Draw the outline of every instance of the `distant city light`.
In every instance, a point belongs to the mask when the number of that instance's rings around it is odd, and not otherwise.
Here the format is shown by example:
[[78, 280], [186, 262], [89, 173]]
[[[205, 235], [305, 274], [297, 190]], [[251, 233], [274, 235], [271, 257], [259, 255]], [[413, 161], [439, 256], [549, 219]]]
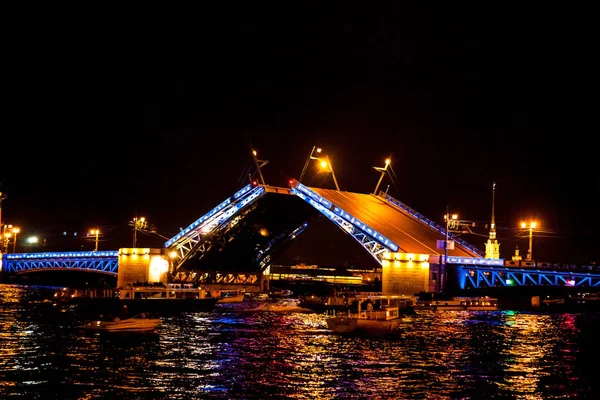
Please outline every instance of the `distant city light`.
[[27, 238], [26, 241], [28, 244], [35, 244], [39, 242], [38, 237], [34, 236]]

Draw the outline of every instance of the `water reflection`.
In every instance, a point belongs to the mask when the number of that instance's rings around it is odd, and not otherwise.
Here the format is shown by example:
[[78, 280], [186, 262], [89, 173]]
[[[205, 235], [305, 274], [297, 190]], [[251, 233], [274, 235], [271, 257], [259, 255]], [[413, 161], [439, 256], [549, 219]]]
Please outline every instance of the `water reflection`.
[[155, 333], [147, 334], [88, 333], [82, 330], [83, 319], [72, 309], [25, 301], [24, 288], [0, 285], [0, 398], [15, 394], [25, 398], [90, 399], [101, 398], [137, 399], [142, 398], [188, 399], [209, 398], [292, 398], [301, 399], [370, 398], [418, 399], [429, 398], [474, 398], [486, 396], [501, 398], [538, 398], [583, 397], [597, 389], [598, 372], [588, 367], [599, 355], [596, 344], [600, 325], [595, 315], [456, 311], [426, 312], [404, 317], [397, 332], [381, 338], [340, 336], [326, 329], [325, 315], [295, 309], [293, 304], [257, 308], [236, 306], [220, 307], [209, 313], [182, 313], [165, 317]]

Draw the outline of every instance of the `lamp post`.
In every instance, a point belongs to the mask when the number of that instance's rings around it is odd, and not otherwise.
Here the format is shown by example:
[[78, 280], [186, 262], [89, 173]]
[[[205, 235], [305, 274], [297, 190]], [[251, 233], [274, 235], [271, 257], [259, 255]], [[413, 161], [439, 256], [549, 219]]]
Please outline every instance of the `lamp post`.
[[458, 214], [454, 214], [450, 215], [448, 211], [448, 206], [446, 206], [446, 213], [444, 217], [446, 225], [445, 234], [445, 246], [444, 244], [445, 251], [445, 255], [446, 259], [448, 255], [447, 253], [448, 248], [449, 250], [448, 243], [448, 238], [449, 230], [451, 229], [455, 229], [459, 226], [458, 219]]
[[325, 158], [314, 157], [312, 156], [309, 158], [319, 161], [319, 164], [322, 169], [327, 169], [328, 172], [331, 172], [334, 182], [337, 191], [340, 191], [339, 185], [338, 185], [332, 165], [328, 156], [323, 157]]
[[18, 233], [20, 232], [20, 228], [16, 227], [13, 227], [12, 232], [14, 235], [13, 249], [13, 253], [16, 253], [17, 237]]
[[145, 229], [147, 226], [147, 222], [144, 216], [139, 218], [136, 215], [131, 223], [133, 226], [133, 248], [136, 248], [137, 244], [137, 231], [140, 229]]
[[261, 168], [269, 163], [269, 161], [261, 160], [260, 161], [257, 157], [257, 151], [253, 149], [252, 150], [253, 159], [257, 168], [257, 169], [259, 176], [261, 185], [265, 185], [265, 182], [262, 173]]
[[302, 180], [307, 168], [310, 161], [313, 157], [315, 151], [320, 154], [322, 150], [321, 148], [316, 148], [316, 146], [313, 146], [309, 156], [306, 161], [304, 165], [303, 169], [300, 176], [298, 180], [298, 181], [300, 184]]
[[[449, 208], [447, 204], [446, 208], [446, 212], [444, 216], [446, 228], [445, 230], [444, 251], [444, 269], [447, 265], [448, 251], [450, 249], [454, 249], [454, 246], [449, 246], [449, 230], [452, 228], [457, 228], [458, 216], [459, 215], [455, 214], [450, 215], [448, 210]], [[440, 276], [440, 292], [441, 290], [441, 281], [442, 281]], [[445, 270], [444, 273], [445, 276]], [[439, 274], [442, 275], [442, 273]]]
[[381, 175], [379, 179], [373, 194], [377, 195], [377, 192], [380, 185], [387, 169], [391, 162], [391, 159], [389, 158], [388, 157], [385, 161], [385, 166], [383, 167], [372, 167], [376, 170], [381, 172]]
[[98, 251], [98, 243], [99, 233], [100, 233], [99, 229], [92, 229], [91, 231], [90, 229], [90, 234], [95, 235], [95, 250], [93, 251]]
[[526, 257], [526, 261], [532, 261], [532, 245], [533, 229], [536, 228], [537, 224], [535, 221], [530, 221], [529, 223], [523, 222], [521, 224], [521, 228], [530, 230], [529, 231], [529, 247], [528, 252]]
[[[12, 233], [8, 232], [7, 233], [5, 228], [4, 230], [3, 237], [2, 236], [3, 241], [2, 246], [2, 250], [4, 253], [8, 253], [8, 249], [10, 237], [12, 236]], [[7, 226], [3, 227], [6, 228], [6, 227]]]

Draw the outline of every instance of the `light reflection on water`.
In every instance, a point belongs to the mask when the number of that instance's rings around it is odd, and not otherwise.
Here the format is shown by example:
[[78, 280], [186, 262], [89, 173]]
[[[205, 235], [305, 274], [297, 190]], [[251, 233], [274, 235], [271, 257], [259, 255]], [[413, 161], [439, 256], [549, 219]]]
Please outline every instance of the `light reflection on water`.
[[405, 316], [397, 333], [381, 338], [366, 337], [356, 338], [335, 335], [326, 328], [325, 315], [300, 310], [294, 302], [245, 305], [233, 304], [218, 305], [213, 312], [175, 314], [164, 317], [162, 325], [152, 334], [101, 334], [81, 331], [83, 320], [73, 309], [57, 307], [51, 304], [22, 302], [27, 289], [0, 284], [0, 396], [29, 399], [86, 399], [115, 398], [123, 399], [278, 398], [313, 399], [353, 398], [399, 399], [448, 398], [509, 398], [538, 399], [588, 396], [598, 389], [599, 370], [590, 367], [600, 355], [595, 344], [600, 328], [597, 315], [558, 314], [551, 315], [505, 311], [495, 312], [421, 312], [415, 316]]

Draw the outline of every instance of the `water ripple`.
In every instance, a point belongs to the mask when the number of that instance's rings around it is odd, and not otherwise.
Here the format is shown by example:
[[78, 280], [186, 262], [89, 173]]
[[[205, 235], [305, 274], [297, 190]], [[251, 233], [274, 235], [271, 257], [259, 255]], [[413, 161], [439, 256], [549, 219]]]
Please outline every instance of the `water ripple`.
[[339, 336], [326, 329], [325, 315], [300, 310], [293, 303], [244, 306], [229, 304], [218, 307], [212, 312], [184, 313], [167, 316], [155, 332], [150, 334], [120, 334], [86, 333], [81, 328], [83, 320], [74, 310], [49, 304], [28, 302], [25, 288], [0, 284], [0, 397], [31, 399], [150, 399], [236, 399], [267, 398], [318, 399], [363, 398], [372, 399], [481, 398], [543, 399], [588, 396], [598, 390], [599, 374], [592, 366], [600, 355], [596, 343], [600, 329], [598, 317], [593, 315], [520, 313], [508, 311], [490, 312], [426, 312], [404, 317], [397, 332], [380, 338]]

